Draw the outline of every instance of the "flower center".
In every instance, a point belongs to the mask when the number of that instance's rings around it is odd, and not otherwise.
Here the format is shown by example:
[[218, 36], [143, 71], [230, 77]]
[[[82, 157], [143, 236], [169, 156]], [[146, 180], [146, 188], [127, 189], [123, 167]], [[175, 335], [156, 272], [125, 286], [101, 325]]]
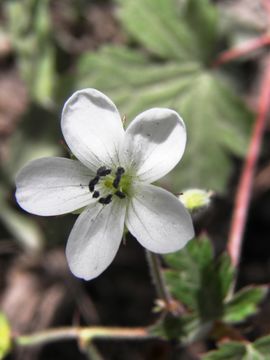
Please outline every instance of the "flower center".
[[122, 199], [129, 195], [129, 191], [131, 186], [131, 177], [126, 173], [124, 168], [120, 166], [113, 170], [103, 166], [98, 169], [95, 177], [90, 180], [89, 185], [89, 189], [92, 194], [92, 197], [98, 199], [98, 202], [105, 205], [110, 203], [115, 195], [117, 198]]

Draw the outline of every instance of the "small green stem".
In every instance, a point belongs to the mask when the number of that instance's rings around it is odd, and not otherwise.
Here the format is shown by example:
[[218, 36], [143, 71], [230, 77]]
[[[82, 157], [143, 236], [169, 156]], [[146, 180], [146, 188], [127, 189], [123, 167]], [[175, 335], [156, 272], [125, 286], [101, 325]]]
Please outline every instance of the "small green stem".
[[149, 332], [147, 328], [138, 328], [96, 327], [87, 327], [83, 328], [69, 327], [64, 327], [62, 328], [52, 329], [46, 330], [32, 334], [28, 335], [16, 336], [14, 338], [15, 343], [20, 346], [25, 346], [42, 345], [48, 343], [55, 342], [61, 340], [78, 339], [81, 343], [85, 343], [89, 342], [94, 339], [123, 339], [121, 338], [130, 339], [151, 338], [152, 336]]
[[90, 359], [88, 360], [103, 360], [103, 358], [102, 356], [94, 344], [90, 342], [87, 346], [87, 348], [85, 352], [86, 356]]

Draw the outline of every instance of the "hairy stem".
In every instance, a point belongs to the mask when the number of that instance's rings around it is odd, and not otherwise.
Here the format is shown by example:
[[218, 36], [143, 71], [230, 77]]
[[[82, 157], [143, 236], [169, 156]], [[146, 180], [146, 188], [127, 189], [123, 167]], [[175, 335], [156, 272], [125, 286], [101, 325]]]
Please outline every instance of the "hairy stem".
[[164, 308], [172, 314], [178, 316], [182, 313], [183, 310], [181, 304], [175, 301], [171, 296], [166, 286], [166, 285], [162, 272], [160, 261], [158, 255], [147, 250], [146, 251], [146, 256], [148, 263], [152, 280], [155, 286], [158, 298], [163, 301]]
[[157, 292], [157, 296], [164, 301], [165, 304], [169, 304], [171, 300], [170, 294], [169, 293], [166, 287], [161, 268], [160, 260], [157, 254], [153, 253], [148, 250], [146, 250], [146, 255], [148, 263], [150, 269], [150, 273]]

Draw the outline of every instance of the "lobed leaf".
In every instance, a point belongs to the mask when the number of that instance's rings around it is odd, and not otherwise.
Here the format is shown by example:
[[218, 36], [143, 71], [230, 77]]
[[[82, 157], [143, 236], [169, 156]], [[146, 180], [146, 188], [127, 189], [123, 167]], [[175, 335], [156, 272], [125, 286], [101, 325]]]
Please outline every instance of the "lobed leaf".
[[231, 300], [227, 302], [224, 308], [223, 321], [231, 323], [240, 322], [244, 320], [249, 316], [257, 312], [257, 308], [259, 304], [265, 297], [269, 289], [265, 286], [249, 286], [251, 287], [246, 287], [237, 292]]
[[218, 350], [210, 352], [202, 357], [203, 360], [238, 360], [243, 359], [246, 354], [246, 347], [244, 343], [236, 342], [229, 342], [221, 345]]
[[178, 1], [174, 0], [139, 0], [135, 1], [131, 0], [117, 0], [121, 6], [118, 12], [121, 21], [124, 27], [131, 36], [154, 54], [166, 59], [169, 58], [183, 61], [190, 60], [207, 60], [212, 52], [213, 46], [217, 39], [217, 12], [215, 7], [207, 0], [203, 0], [199, 1], [193, 0]]
[[207, 237], [204, 237], [191, 241], [182, 251], [164, 256], [166, 262], [171, 268], [165, 271], [164, 275], [169, 289], [173, 296], [186, 306], [191, 311], [196, 312], [203, 323], [213, 320], [220, 319], [223, 314], [223, 304], [233, 280], [233, 272], [227, 256], [223, 255], [220, 259], [215, 260], [211, 243]]
[[234, 272], [228, 255], [224, 254], [217, 259], [214, 256], [211, 243], [207, 237], [203, 237], [192, 240], [182, 251], [166, 255], [163, 257], [170, 268], [164, 271], [164, 275], [167, 286], [173, 297], [183, 303], [192, 314], [197, 314], [201, 323], [206, 323], [210, 321], [219, 320], [228, 323], [235, 323], [243, 321], [248, 317], [256, 313], [259, 304], [265, 297], [268, 289], [266, 286], [248, 287], [242, 289], [228, 299], [229, 293], [234, 280]]
[[231, 341], [226, 343], [221, 344], [218, 349], [219, 350], [212, 351], [202, 356], [202, 360], [264, 360], [270, 360], [270, 335], [258, 339], [254, 343], [242, 342]]

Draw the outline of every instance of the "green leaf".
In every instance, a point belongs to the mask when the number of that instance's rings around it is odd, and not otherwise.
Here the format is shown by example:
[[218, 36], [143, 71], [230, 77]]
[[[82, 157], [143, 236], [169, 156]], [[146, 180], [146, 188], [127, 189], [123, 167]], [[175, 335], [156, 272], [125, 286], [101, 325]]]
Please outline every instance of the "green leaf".
[[198, 239], [193, 239], [184, 249], [176, 253], [163, 256], [171, 269], [165, 270], [164, 276], [168, 287], [173, 296], [186, 306], [190, 310], [197, 313], [202, 322], [205, 323], [211, 320], [220, 319], [223, 314], [223, 303], [233, 279], [233, 272], [229, 262], [228, 257], [224, 255], [215, 261], [211, 243], [206, 237]]
[[179, 166], [167, 178], [175, 191], [186, 188], [195, 187], [217, 190], [222, 190], [226, 183], [230, 170], [230, 161], [229, 154], [244, 155], [249, 139], [251, 120], [251, 115], [229, 85], [224, 80], [219, 74], [203, 69], [200, 63], [194, 61], [184, 62], [169, 61], [161, 64], [154, 63], [148, 58], [136, 51], [122, 47], [107, 47], [99, 52], [84, 55], [78, 65], [78, 78], [77, 87], [94, 87], [106, 93], [118, 106], [121, 112], [127, 116], [129, 120], [142, 111], [152, 107], [167, 107], [172, 108], [179, 112], [184, 119], [187, 127], [188, 143], [184, 157]]
[[166, 262], [172, 269], [166, 270], [164, 274], [169, 290], [174, 297], [179, 300], [191, 309], [198, 310], [198, 293], [201, 287], [201, 276], [202, 272], [212, 261], [213, 257], [211, 244], [207, 238], [203, 238], [201, 239], [195, 239], [188, 244], [185, 248], [178, 252], [171, 254], [165, 255], [164, 258]]
[[239, 291], [228, 301], [227, 298], [234, 279], [234, 272], [228, 255], [224, 254], [216, 260], [214, 257], [211, 242], [205, 237], [192, 240], [184, 249], [178, 252], [164, 256], [166, 262], [170, 268], [164, 271], [165, 280], [171, 294], [191, 311], [197, 314], [203, 323], [213, 320], [221, 320], [228, 323], [235, 323], [243, 321], [257, 311], [258, 304], [263, 300], [268, 290], [267, 286], [249, 287], [244, 288]]
[[243, 360], [246, 354], [246, 347], [244, 343], [236, 342], [229, 342], [221, 345], [218, 350], [209, 353], [202, 356], [202, 360]]
[[4, 314], [2, 313], [0, 313], [0, 360], [4, 359], [5, 356], [10, 352], [11, 348], [11, 332], [9, 324]]
[[234, 295], [234, 296], [230, 301], [226, 303], [224, 310], [223, 321], [231, 323], [244, 321], [248, 316], [252, 315], [257, 312], [257, 308], [259, 303], [264, 299], [269, 289], [265, 286], [261, 286], [253, 287], [250, 286], [242, 289]]
[[257, 340], [253, 343], [231, 341], [220, 345], [218, 350], [212, 351], [202, 356], [202, 360], [270, 360], [270, 336], [268, 335]]
[[49, 0], [14, 0], [12, 1], [4, 1], [4, 8], [7, 20], [7, 30], [10, 34], [13, 45], [17, 53], [17, 61], [20, 72], [23, 79], [26, 83], [30, 91], [31, 95], [35, 101], [47, 107], [52, 106], [52, 99], [54, 88], [57, 78], [55, 64], [55, 52], [52, 37], [52, 28], [50, 20], [49, 4]]
[[201, 47], [202, 58], [208, 61], [209, 54], [213, 55], [212, 53], [215, 49], [218, 38], [218, 16], [216, 7], [211, 4], [208, 0], [189, 0], [186, 4], [185, 18], [187, 19], [190, 28], [194, 35], [194, 38], [197, 43], [197, 47]]
[[191, 276], [196, 276], [194, 270], [198, 270], [197, 271], [206, 266], [213, 260], [213, 249], [210, 240], [205, 236], [198, 238], [189, 242], [185, 248], [178, 252], [172, 253], [164, 256], [167, 264], [173, 269], [175, 270], [188, 272]]
[[194, 45], [193, 37], [186, 24], [181, 21], [180, 20], [174, 1], [170, 0], [142, 0], [132, 1], [128, 0], [126, 1], [120, 1], [122, 6], [119, 10], [119, 16], [123, 25], [130, 34], [138, 41], [155, 54], [161, 57], [167, 58], [168, 57], [183, 60], [193, 59], [198, 56], [198, 52]]
[[5, 191], [4, 187], [0, 185], [0, 220], [4, 225], [9, 232], [20, 245], [27, 251], [36, 252], [40, 251], [42, 247], [44, 242], [44, 238], [40, 229], [36, 223], [28, 216], [19, 213], [11, 208], [5, 199], [4, 195]]
[[169, 314], [166, 314], [165, 317], [160, 320], [149, 329], [149, 330], [152, 335], [161, 337], [165, 339], [177, 339], [181, 340], [181, 343], [190, 343], [203, 337], [204, 334], [209, 332], [211, 324], [201, 324], [199, 318], [194, 314], [184, 314], [179, 317], [175, 317]]
[[207, 59], [212, 51], [217, 35], [217, 15], [216, 8], [207, 0], [189, 0], [178, 2], [175, 0], [118, 0], [121, 5], [119, 12], [119, 17], [124, 27], [131, 36], [153, 53], [163, 58], [168, 58], [180, 60], [193, 60], [197, 59], [203, 61]]
[[[57, 156], [61, 155], [61, 149], [59, 145], [59, 122], [55, 115], [47, 111], [40, 107], [31, 106], [21, 121], [20, 125], [10, 139], [10, 151], [9, 158], [2, 165], [3, 171], [13, 184], [17, 172], [28, 162], [34, 159], [44, 157]], [[37, 124], [37, 119], [39, 120], [38, 125]]]
[[265, 355], [269, 355], [268, 356], [270, 360], [270, 335], [259, 338], [255, 341], [253, 345], [256, 350], [260, 353]]

